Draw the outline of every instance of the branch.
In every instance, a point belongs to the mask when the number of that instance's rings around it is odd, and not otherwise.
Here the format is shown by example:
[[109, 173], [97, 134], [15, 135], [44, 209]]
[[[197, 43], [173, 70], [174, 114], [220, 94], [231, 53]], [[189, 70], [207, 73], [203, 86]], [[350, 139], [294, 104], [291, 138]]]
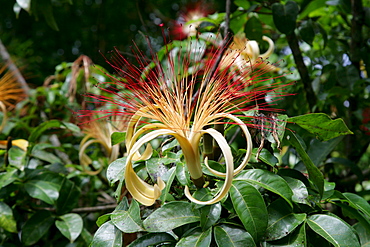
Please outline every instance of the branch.
[[7, 64], [7, 65], [9, 69], [13, 74], [17, 80], [24, 91], [25, 95], [29, 95], [30, 88], [22, 75], [10, 57], [10, 56], [2, 42], [0, 38], [0, 55], [5, 64]]
[[[88, 213], [104, 211], [114, 209], [118, 206], [117, 205], [116, 203], [112, 204], [100, 206], [88, 207], [75, 208], [71, 210], [72, 213]], [[45, 210], [53, 212], [57, 211], [55, 210], [57, 209], [48, 207], [46, 208], [36, 208], [34, 209], [41, 210]]]
[[311, 111], [316, 102], [316, 96], [314, 93], [312, 86], [312, 82], [307, 68], [304, 62], [301, 51], [300, 50], [298, 40], [296, 35], [294, 31], [290, 34], [286, 35], [288, 43], [292, 52], [299, 73], [303, 84], [306, 95], [306, 100], [308, 103]]

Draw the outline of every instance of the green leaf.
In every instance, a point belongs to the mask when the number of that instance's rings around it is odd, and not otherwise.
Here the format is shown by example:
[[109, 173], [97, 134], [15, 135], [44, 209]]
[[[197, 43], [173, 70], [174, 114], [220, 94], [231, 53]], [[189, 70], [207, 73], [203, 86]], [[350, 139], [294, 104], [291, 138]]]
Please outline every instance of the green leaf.
[[360, 224], [358, 223], [353, 226], [356, 231], [358, 234], [360, 239], [361, 245], [361, 247], [370, 247], [370, 230], [367, 229]]
[[252, 235], [253, 239], [257, 242], [264, 236], [267, 226], [268, 221], [267, 218], [267, 211], [265, 203], [261, 195], [257, 189], [252, 185], [245, 181], [234, 181], [230, 190], [230, 196], [232, 200], [233, 205], [238, 216], [247, 231]]
[[124, 178], [124, 174], [126, 165], [126, 161], [127, 157], [123, 157], [114, 161], [108, 166], [107, 171], [107, 178], [111, 186], [116, 182], [120, 180], [124, 181], [123, 180]]
[[14, 219], [12, 210], [8, 205], [3, 202], [0, 201], [0, 228], [2, 228], [10, 232], [17, 233], [17, 225], [15, 219]]
[[109, 222], [104, 223], [96, 232], [90, 245], [92, 247], [122, 247], [122, 233], [111, 221], [107, 221]]
[[318, 168], [314, 165], [312, 161], [303, 148], [297, 137], [292, 131], [289, 130], [285, 133], [287, 133], [287, 138], [292, 145], [293, 145], [300, 156], [306, 168], [309, 175], [309, 177], [313, 182], [313, 183], [317, 188], [321, 196], [323, 195], [324, 191], [324, 179], [323, 175]]
[[271, 172], [265, 170], [257, 169], [249, 169], [251, 170], [246, 170], [239, 173], [235, 179], [236, 180], [242, 180], [262, 187], [270, 191], [279, 195], [285, 200], [292, 206], [291, 200], [293, 193], [288, 184], [282, 177]]
[[350, 205], [351, 206], [359, 210], [363, 213], [369, 217], [370, 217], [370, 205], [365, 199], [358, 195], [351, 193], [343, 193], [342, 195], [347, 199]]
[[90, 246], [91, 241], [92, 243], [93, 237], [89, 231], [84, 227], [82, 230], [81, 235], [80, 233], [80, 238], [81, 240], [84, 244], [84, 246]]
[[79, 129], [76, 125], [69, 123], [65, 123], [61, 121], [57, 120], [51, 120], [41, 124], [32, 131], [28, 139], [28, 141], [33, 143], [47, 130], [53, 128], [67, 128], [71, 130], [72, 131], [79, 131]]
[[59, 187], [52, 183], [47, 181], [41, 180], [30, 180], [24, 184], [24, 187], [27, 192], [31, 197], [39, 199], [47, 203], [52, 205], [57, 199], [59, 195]]
[[26, 152], [16, 147], [11, 147], [8, 152], [8, 157], [9, 165], [10, 165], [19, 169], [19, 170], [23, 170], [25, 165], [26, 156]]
[[112, 146], [120, 143], [124, 141], [126, 137], [126, 132], [114, 132], [113, 134], [112, 132], [111, 139], [111, 144]]
[[306, 232], [306, 224], [300, 224], [294, 232], [283, 238], [279, 240], [271, 242], [266, 242], [265, 247], [306, 247], [307, 245]]
[[342, 141], [343, 137], [344, 136], [340, 136], [335, 138], [328, 141], [322, 142], [316, 139], [315, 139], [311, 141], [309, 149], [308, 148], [307, 153], [315, 166], [319, 166], [328, 156], [337, 145]]
[[187, 235], [187, 236], [180, 239], [176, 245], [178, 247], [206, 247], [210, 246], [212, 234], [212, 228], [210, 228], [207, 230], [203, 232], [202, 232], [200, 228], [196, 228], [195, 230], [191, 232], [191, 235]]
[[255, 16], [253, 16], [249, 18], [245, 25], [245, 31], [246, 37], [250, 40], [256, 40], [257, 42], [261, 42], [262, 40], [262, 32], [263, 30], [261, 21]]
[[216, 203], [216, 204], [204, 206], [205, 207], [200, 208], [200, 217], [201, 217], [200, 221], [200, 225], [202, 228], [202, 230], [206, 230], [207, 229], [217, 222], [220, 219], [221, 213], [222, 208], [220, 203]]
[[71, 211], [76, 205], [78, 202], [80, 195], [80, 190], [78, 186], [76, 186], [76, 184], [70, 180], [66, 179], [65, 177], [62, 183], [59, 192], [59, 196], [56, 202], [56, 210], [57, 214], [61, 215]]
[[[267, 164], [273, 167], [275, 167], [278, 162], [279, 162], [277, 158], [267, 150], [268, 149], [263, 148], [260, 153], [258, 157], [258, 159]], [[252, 152], [253, 157], [255, 157], [257, 153], [258, 148], [254, 148]]]
[[71, 243], [74, 242], [81, 233], [83, 228], [83, 222], [82, 218], [78, 214], [72, 213], [68, 214], [66, 214], [59, 217], [59, 218], [55, 223], [56, 226], [65, 237], [69, 239]]
[[294, 178], [288, 177], [283, 177], [287, 182], [293, 193], [292, 197], [292, 201], [299, 203], [305, 204], [309, 204], [307, 201], [308, 196], [308, 192], [307, 188], [304, 183], [300, 180]]
[[336, 247], [360, 247], [360, 244], [352, 228], [344, 222], [338, 218], [332, 216], [316, 214], [308, 217], [307, 222], [310, 228], [325, 239]]
[[11, 167], [7, 167], [5, 172], [0, 173], [0, 189], [12, 183], [18, 178], [17, 173], [18, 169]]
[[163, 205], [166, 201], [171, 201], [168, 199], [172, 197], [169, 193], [171, 187], [174, 179], [176, 175], [176, 167], [173, 167], [167, 171], [167, 173], [162, 176], [163, 181], [167, 182], [166, 183], [166, 186], [164, 190], [162, 190], [162, 195], [161, 193], [160, 199], [162, 202]]
[[22, 228], [21, 235], [21, 239], [23, 243], [27, 246], [32, 245], [38, 242], [44, 234], [45, 235], [49, 230], [49, 229], [54, 222], [54, 219], [49, 211], [41, 210], [39, 211], [38, 211], [28, 219]]
[[58, 31], [59, 31], [58, 27], [55, 21], [52, 9], [51, 1], [49, 0], [32, 0], [31, 4], [32, 12], [32, 13], [36, 15], [36, 17], [40, 14], [42, 14], [46, 22], [53, 30]]
[[132, 233], [142, 231], [144, 231], [142, 224], [142, 221], [140, 215], [140, 208], [138, 203], [136, 200], [132, 200], [128, 210], [127, 211], [123, 210], [115, 210], [111, 215], [111, 219], [113, 224], [124, 233]]
[[149, 232], [167, 232], [177, 227], [190, 223], [200, 221], [200, 216], [197, 210], [192, 211], [192, 204], [188, 202], [180, 201], [174, 201], [166, 204], [159, 208], [147, 217], [144, 221], [144, 225], [145, 229]]
[[297, 124], [309, 132], [315, 135], [319, 140], [323, 141], [327, 141], [336, 137], [344, 135], [353, 134], [347, 127], [342, 119], [338, 119], [332, 120], [330, 117], [323, 113], [312, 113], [308, 114], [290, 118], [289, 117], [288, 122], [292, 122]]
[[288, 235], [293, 232], [296, 228], [304, 222], [306, 218], [306, 213], [296, 214], [294, 213], [286, 202], [280, 199], [278, 199], [269, 205], [267, 209], [268, 211], [268, 225], [266, 235], [266, 240], [269, 241], [280, 239]]
[[150, 233], [140, 237], [127, 246], [130, 247], [134, 247], [153, 246], [165, 246], [168, 244], [176, 242], [175, 238], [171, 235], [167, 233]]
[[214, 237], [216, 242], [219, 247], [256, 247], [256, 245], [252, 237], [248, 232], [243, 229], [233, 226], [225, 224], [221, 224], [221, 225], [214, 227]]
[[283, 33], [285, 34], [289, 34], [293, 32], [296, 26], [296, 21], [299, 11], [299, 9], [297, 3], [293, 1], [288, 1], [285, 6], [283, 4], [279, 3], [274, 3], [272, 6], [272, 11], [274, 23], [278, 30]]
[[176, 177], [179, 183], [184, 186], [187, 185], [189, 185], [190, 180], [190, 176], [186, 166], [183, 162], [179, 162], [177, 163], [176, 164]]

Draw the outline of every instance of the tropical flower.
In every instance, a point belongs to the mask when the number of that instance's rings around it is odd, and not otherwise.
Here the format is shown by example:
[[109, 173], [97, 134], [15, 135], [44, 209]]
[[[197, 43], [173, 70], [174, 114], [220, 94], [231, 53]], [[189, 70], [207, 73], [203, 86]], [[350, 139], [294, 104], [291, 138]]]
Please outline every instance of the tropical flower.
[[264, 53], [260, 55], [260, 50], [258, 42], [254, 40], [248, 40], [244, 35], [239, 34], [234, 36], [233, 41], [230, 45], [226, 54], [223, 58], [221, 62], [221, 66], [227, 67], [231, 64], [237, 67], [241, 70], [245, 71], [249, 71], [254, 68], [257, 63], [260, 67], [264, 67], [264, 69], [268, 69], [271, 71], [277, 71], [280, 69], [266, 62], [269, 57], [273, 52], [275, 47], [273, 41], [269, 37], [265, 36], [262, 37], [262, 40], [266, 41], [269, 45], [268, 50]]
[[202, 21], [198, 20], [205, 17], [212, 13], [210, 6], [200, 2], [198, 2], [192, 6], [188, 6], [185, 11], [181, 12], [177, 20], [173, 24], [173, 28], [171, 29], [171, 33], [174, 39], [181, 40], [192, 36], [196, 36], [198, 32], [197, 30]]
[[7, 66], [0, 66], [0, 109], [3, 113], [2, 122], [1, 120], [0, 128], [0, 132], [4, 128], [7, 121], [7, 109], [14, 107], [14, 105], [23, 99], [25, 95], [23, 89], [21, 89], [17, 81], [12, 72], [8, 71], [6, 71]]
[[127, 120], [122, 118], [119, 122], [117, 117], [112, 121], [102, 120], [86, 121], [83, 126], [83, 131], [86, 135], [82, 140], [80, 144], [79, 157], [80, 163], [84, 172], [90, 175], [94, 175], [98, 174], [102, 170], [104, 166], [100, 165], [99, 170], [93, 171], [87, 167], [92, 164], [92, 159], [84, 151], [91, 145], [95, 143], [100, 144], [103, 148], [108, 158], [110, 163], [117, 159], [119, 154], [119, 145], [112, 145], [111, 139], [111, 135], [116, 131], [122, 131], [126, 126]]
[[[210, 204], [218, 202], [228, 193], [234, 176], [244, 169], [251, 155], [252, 145], [251, 137], [246, 124], [239, 117], [245, 117], [246, 111], [256, 108], [255, 102], [264, 98], [266, 94], [272, 94], [279, 87], [279, 83], [271, 83], [267, 86], [257, 86], [258, 82], [267, 83], [271, 79], [261, 77], [267, 70], [258, 68], [262, 63], [257, 63], [252, 65], [255, 69], [253, 73], [243, 71], [230, 66], [224, 69], [219, 68], [212, 74], [214, 64], [202, 63], [190, 64], [190, 57], [194, 56], [194, 47], [190, 45], [185, 56], [167, 57], [162, 62], [153, 54], [154, 68], [148, 71], [148, 64], [138, 56], [138, 67], [132, 64], [118, 52], [114, 53], [111, 64], [122, 78], [121, 80], [112, 77], [115, 81], [111, 91], [112, 97], [91, 95], [89, 96], [118, 106], [120, 110], [108, 111], [99, 111], [107, 116], [118, 115], [127, 115], [131, 116], [127, 129], [125, 142], [127, 151], [125, 174], [125, 182], [127, 189], [136, 200], [145, 205], [151, 205], [158, 199], [165, 184], [159, 176], [156, 184], [151, 185], [142, 180], [135, 172], [133, 168], [133, 163], [138, 160], [145, 160], [150, 158], [152, 153], [151, 141], [161, 136], [176, 138], [181, 148], [191, 177], [196, 187], [201, 188], [205, 182], [202, 170], [200, 147], [202, 143], [202, 137], [206, 134], [210, 135], [217, 143], [221, 149], [226, 167], [226, 172], [222, 173], [212, 169], [208, 164], [207, 158], [204, 159], [204, 163], [211, 173], [224, 179], [223, 186], [210, 201], [201, 201], [196, 199], [191, 195], [189, 187], [185, 186], [185, 194], [188, 199], [199, 204]], [[246, 143], [246, 154], [241, 163], [234, 170], [233, 156], [228, 143], [224, 136], [211, 126], [228, 122], [238, 125], [243, 132]], [[218, 55], [218, 51], [214, 50], [209, 53], [213, 56], [212, 60]], [[265, 109], [267, 105], [258, 105], [259, 109]], [[83, 111], [84, 115], [98, 113]], [[145, 145], [145, 151], [140, 152]]]

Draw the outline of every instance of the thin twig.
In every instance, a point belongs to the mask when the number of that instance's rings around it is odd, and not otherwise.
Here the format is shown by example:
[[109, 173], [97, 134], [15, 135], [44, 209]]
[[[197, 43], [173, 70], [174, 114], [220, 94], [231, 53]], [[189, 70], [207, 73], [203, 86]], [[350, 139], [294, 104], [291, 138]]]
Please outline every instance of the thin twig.
[[29, 95], [30, 88], [22, 75], [10, 57], [9, 53], [7, 51], [0, 38], [0, 55], [5, 64], [7, 64], [7, 65], [9, 69], [17, 80], [24, 91], [25, 95]]

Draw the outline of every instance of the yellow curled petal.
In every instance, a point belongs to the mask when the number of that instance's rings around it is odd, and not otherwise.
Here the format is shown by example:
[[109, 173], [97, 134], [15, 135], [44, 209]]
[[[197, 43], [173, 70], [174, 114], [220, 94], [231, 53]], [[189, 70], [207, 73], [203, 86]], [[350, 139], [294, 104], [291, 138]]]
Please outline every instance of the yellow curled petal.
[[27, 151], [27, 146], [28, 148], [29, 142], [27, 140], [21, 139], [16, 139], [18, 140], [13, 140], [12, 143], [13, 146], [16, 146], [20, 148], [25, 151]]
[[3, 113], [3, 117], [2, 121], [0, 125], [0, 132], [2, 131], [5, 126], [5, 125], [7, 121], [7, 112], [5, 104], [1, 101], [0, 102], [0, 106], [1, 110]]
[[260, 50], [257, 42], [253, 40], [248, 40], [246, 44], [246, 50], [248, 55], [253, 62], [257, 60], [259, 58], [260, 54]]
[[138, 177], [133, 168], [132, 165], [133, 158], [138, 151], [141, 147], [141, 146], [150, 141], [161, 135], [171, 135], [176, 134], [175, 132], [170, 130], [164, 129], [158, 129], [146, 134], [137, 141], [132, 147], [128, 155], [126, 162], [125, 178], [126, 188], [136, 200], [144, 205], [149, 206], [153, 204], [159, 198], [161, 194], [161, 190], [165, 188], [165, 183], [159, 177], [157, 183], [157, 184], [153, 186], [148, 184], [139, 177]]
[[[92, 144], [95, 143], [103, 144], [103, 147], [107, 147], [101, 141], [93, 139], [86, 141], [87, 139], [84, 138], [83, 143], [82, 141], [80, 145], [79, 156], [79, 160], [82, 168], [84, 172], [90, 175], [95, 175], [99, 173], [100, 173], [103, 168], [103, 165], [100, 166], [98, 170], [94, 171], [88, 170], [87, 168], [92, 162], [92, 161], [85, 153], [86, 148]], [[107, 150], [105, 151], [109, 152], [111, 151]]]
[[213, 204], [218, 202], [224, 198], [227, 194], [232, 184], [233, 176], [233, 158], [231, 150], [226, 140], [222, 134], [216, 130], [211, 128], [209, 129], [203, 130], [200, 132], [204, 134], [206, 133], [211, 135], [216, 141], [220, 148], [224, 156], [226, 167], [225, 180], [222, 188], [221, 189], [214, 198], [208, 201], [200, 201], [194, 198], [190, 193], [188, 186], [185, 187], [185, 194], [188, 199], [193, 202], [198, 204], [205, 205]]
[[[29, 142], [27, 140], [21, 139], [17, 139], [19, 140], [13, 140], [12, 142], [12, 146], [16, 146], [20, 148], [25, 151], [27, 151], [27, 149]], [[5, 149], [7, 148], [8, 141], [6, 140], [1, 140], [0, 143], [0, 148]]]
[[[234, 176], [244, 169], [248, 162], [251, 156], [252, 152], [252, 146], [253, 146], [252, 142], [252, 138], [247, 127], [243, 122], [243, 121], [236, 117], [230, 114], [218, 114], [214, 115], [214, 118], [218, 118], [222, 117], [224, 118], [228, 118], [234, 121], [241, 128], [244, 133], [247, 142], [246, 153], [244, 158], [240, 165], [233, 171], [233, 176]], [[210, 172], [217, 176], [222, 177], [226, 177], [226, 174], [215, 170], [211, 168], [208, 164], [208, 159], [205, 159], [204, 162], [205, 166], [207, 167]]]
[[262, 39], [263, 40], [268, 42], [269, 43], [269, 47], [267, 51], [264, 53], [259, 56], [262, 57], [264, 59], [268, 58], [273, 52], [275, 47], [274, 44], [274, 43], [269, 37], [265, 36], [263, 36]]

